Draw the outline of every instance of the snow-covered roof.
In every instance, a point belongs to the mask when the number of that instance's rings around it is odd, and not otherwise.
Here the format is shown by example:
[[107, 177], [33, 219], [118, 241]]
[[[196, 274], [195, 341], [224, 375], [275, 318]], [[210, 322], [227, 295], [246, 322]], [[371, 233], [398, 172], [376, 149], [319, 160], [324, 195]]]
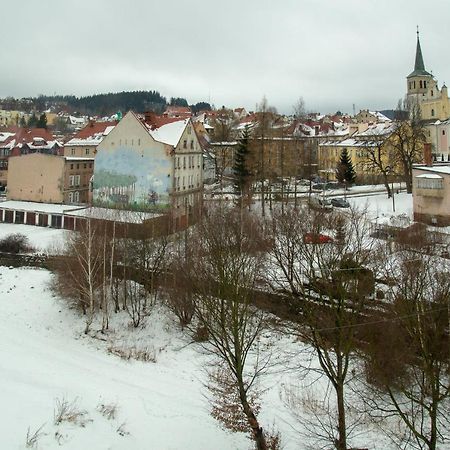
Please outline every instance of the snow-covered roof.
[[10, 138], [14, 136], [15, 134], [16, 133], [4, 132], [0, 132], [0, 143], [2, 143], [6, 141]]
[[369, 111], [369, 113], [375, 116], [376, 116], [377, 120], [387, 122], [391, 122], [391, 119], [390, 119], [386, 116], [380, 112], [378, 111]]
[[55, 204], [47, 203], [31, 202], [21, 201], [7, 200], [0, 203], [0, 209], [9, 209], [22, 211], [26, 211], [39, 212], [53, 214], [62, 214], [68, 211], [81, 208], [79, 206], [73, 205]]
[[114, 129], [115, 125], [108, 125], [108, 122], [95, 122], [88, 125], [84, 128], [73, 138], [66, 143], [66, 146], [98, 146], [107, 135]]
[[421, 170], [438, 173], [445, 174], [450, 174], [450, 165], [442, 165], [428, 166], [416, 165], [415, 164], [414, 169]]
[[38, 150], [47, 149], [49, 150], [56, 146], [61, 147], [62, 147], [62, 144], [56, 140], [49, 141], [41, 140], [37, 138], [32, 142], [26, 143], [24, 144], [20, 143], [16, 146], [19, 148], [23, 148], [21, 147], [25, 146], [30, 149], [34, 150]]
[[69, 115], [69, 122], [73, 125], [83, 125], [87, 122], [87, 118], [85, 117], [77, 117]]
[[67, 215], [94, 219], [116, 221], [116, 222], [129, 223], [141, 224], [145, 221], [161, 216], [161, 214], [156, 213], [132, 211], [97, 207], [89, 207], [80, 209], [78, 206], [78, 209], [68, 212]]
[[155, 129], [149, 129], [149, 133], [155, 140], [175, 147], [179, 142], [184, 131], [190, 119], [185, 119], [183, 120], [175, 121], [161, 126]]
[[69, 161], [93, 161], [96, 159], [93, 157], [78, 157], [68, 156], [64, 156], [65, 159]]
[[428, 173], [430, 174], [425, 174], [417, 175], [415, 178], [435, 179], [442, 179], [443, 177], [437, 174]]

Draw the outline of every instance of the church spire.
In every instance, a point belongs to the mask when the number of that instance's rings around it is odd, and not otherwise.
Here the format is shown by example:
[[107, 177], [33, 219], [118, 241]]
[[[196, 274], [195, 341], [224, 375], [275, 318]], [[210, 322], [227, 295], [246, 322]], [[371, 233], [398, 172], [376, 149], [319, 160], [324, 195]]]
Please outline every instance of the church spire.
[[413, 77], [416, 76], [433, 76], [429, 73], [425, 69], [422, 52], [420, 42], [419, 29], [417, 25], [417, 43], [416, 50], [415, 63], [414, 70], [407, 78]]
[[414, 70], [417, 71], [425, 71], [425, 69], [421, 48], [420, 44], [419, 29], [417, 25], [417, 41], [416, 54]]

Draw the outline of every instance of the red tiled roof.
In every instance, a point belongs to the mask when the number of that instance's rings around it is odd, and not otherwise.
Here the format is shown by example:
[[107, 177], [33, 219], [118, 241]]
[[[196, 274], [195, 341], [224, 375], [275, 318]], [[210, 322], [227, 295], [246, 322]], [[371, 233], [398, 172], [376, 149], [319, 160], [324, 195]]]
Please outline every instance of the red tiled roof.
[[52, 133], [46, 129], [40, 128], [18, 128], [15, 138], [17, 143], [30, 143], [36, 138], [41, 138], [47, 141], [51, 141], [55, 140], [55, 139]]
[[191, 113], [191, 109], [189, 107], [175, 106], [167, 106], [166, 111], [166, 112], [175, 113], [180, 113], [184, 114]]
[[79, 139], [86, 139], [96, 134], [103, 133], [107, 127], [117, 125], [118, 121], [100, 122], [90, 121], [86, 126], [75, 134], [72, 138]]
[[171, 123], [183, 120], [186, 120], [183, 118], [179, 117], [175, 117], [159, 116], [152, 112], [147, 112], [145, 114], [143, 122], [147, 125], [152, 129], [160, 128], [162, 126]]

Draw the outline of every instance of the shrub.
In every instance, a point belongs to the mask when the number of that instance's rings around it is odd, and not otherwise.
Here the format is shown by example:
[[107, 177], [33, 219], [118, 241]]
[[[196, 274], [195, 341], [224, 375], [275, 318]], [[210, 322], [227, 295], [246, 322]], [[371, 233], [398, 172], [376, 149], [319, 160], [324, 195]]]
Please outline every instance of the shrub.
[[15, 234], [10, 234], [1, 239], [0, 240], [0, 252], [15, 253], [20, 253], [29, 252], [33, 250], [33, 249], [29, 242], [28, 238], [24, 235], [20, 233], [13, 233]]

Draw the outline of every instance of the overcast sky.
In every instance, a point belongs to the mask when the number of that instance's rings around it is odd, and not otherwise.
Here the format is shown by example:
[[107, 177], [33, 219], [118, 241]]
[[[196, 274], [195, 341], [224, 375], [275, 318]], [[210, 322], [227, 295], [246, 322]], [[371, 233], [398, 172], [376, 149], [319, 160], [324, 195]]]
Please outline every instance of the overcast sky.
[[157, 90], [166, 97], [186, 97], [189, 102], [209, 101], [216, 106], [255, 108], [264, 95], [280, 112], [291, 113], [293, 104], [302, 95], [307, 110], [324, 112], [351, 112], [355, 103], [356, 110], [393, 108], [406, 89], [406, 76], [413, 70], [416, 44], [416, 25], [420, 26], [421, 43], [426, 69], [433, 72], [441, 86], [444, 81], [450, 83], [449, 28], [450, 0], [291, 0], [77, 0], [73, 2], [58, 0], [23, 1], [0, 0], [2, 23], [0, 27], [1, 46], [0, 97], [12, 95], [18, 97], [57, 93], [81, 95], [128, 90]]

